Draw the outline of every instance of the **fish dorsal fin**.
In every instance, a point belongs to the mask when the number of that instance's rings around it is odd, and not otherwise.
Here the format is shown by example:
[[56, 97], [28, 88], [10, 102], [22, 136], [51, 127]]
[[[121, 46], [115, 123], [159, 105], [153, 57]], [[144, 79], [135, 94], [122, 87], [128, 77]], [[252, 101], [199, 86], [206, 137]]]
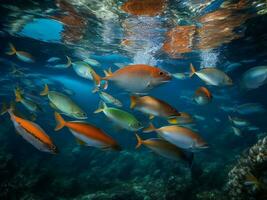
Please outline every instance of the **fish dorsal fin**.
[[108, 77], [108, 76], [112, 76], [113, 73], [112, 72], [111, 68], [109, 68], [108, 71], [104, 70], [105, 76]]
[[47, 84], [46, 83], [44, 89], [40, 94], [41, 96], [45, 96], [48, 95], [49, 89]]

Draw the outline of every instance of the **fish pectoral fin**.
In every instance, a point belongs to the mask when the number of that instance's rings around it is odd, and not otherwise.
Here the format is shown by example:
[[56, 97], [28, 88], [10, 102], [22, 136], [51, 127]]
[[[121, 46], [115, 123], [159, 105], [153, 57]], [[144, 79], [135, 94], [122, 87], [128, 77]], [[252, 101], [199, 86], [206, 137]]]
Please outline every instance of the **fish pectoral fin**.
[[151, 83], [149, 81], [146, 86], [147, 88], [151, 88]]
[[86, 143], [83, 141], [77, 138], [76, 137], [76, 141], [79, 145], [83, 146], [86, 146]]

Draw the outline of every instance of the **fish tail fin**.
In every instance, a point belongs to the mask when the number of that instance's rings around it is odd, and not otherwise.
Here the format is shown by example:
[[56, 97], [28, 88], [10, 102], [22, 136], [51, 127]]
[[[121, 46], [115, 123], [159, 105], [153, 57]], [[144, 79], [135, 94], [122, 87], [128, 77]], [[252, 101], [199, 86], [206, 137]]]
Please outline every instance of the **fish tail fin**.
[[66, 67], [70, 67], [72, 65], [72, 61], [71, 61], [70, 57], [66, 56], [67, 60]]
[[3, 115], [8, 112], [11, 113], [17, 108], [15, 108], [16, 104], [15, 106], [16, 103], [13, 101], [12, 100], [8, 109], [8, 107], [6, 102], [4, 102], [2, 103], [2, 107], [0, 113], [0, 115]]
[[48, 95], [49, 89], [47, 84], [46, 83], [44, 89], [40, 94], [41, 96], [45, 96]]
[[167, 120], [169, 124], [178, 124], [178, 119], [175, 117], [171, 117], [173, 118], [168, 118]]
[[143, 131], [144, 133], [148, 133], [156, 130], [155, 126], [151, 123], [150, 124], [147, 128], [144, 128]]
[[196, 72], [196, 70], [192, 63], [190, 63], [190, 75], [188, 76], [192, 77]]
[[20, 91], [17, 87], [17, 89], [15, 89], [15, 101], [17, 102], [21, 102], [22, 98], [22, 96]]
[[66, 122], [65, 121], [61, 115], [59, 113], [55, 112], [54, 114], [56, 122], [57, 123], [56, 126], [54, 130], [57, 131], [61, 129], [65, 126]]
[[104, 109], [108, 107], [106, 105], [102, 100], [101, 102], [100, 100], [98, 109], [94, 111], [95, 115], [97, 113], [103, 112]]
[[12, 55], [16, 54], [16, 50], [13, 44], [11, 43], [9, 43], [9, 45], [10, 51], [6, 52], [6, 54], [11, 55]]
[[135, 148], [137, 149], [138, 148], [142, 145], [143, 141], [142, 140], [138, 134], [135, 134], [137, 139], [137, 144]]
[[[93, 69], [91, 72], [90, 70], [90, 73], [92, 77], [95, 84], [96, 88], [100, 88], [101, 86], [101, 82], [103, 79], [102, 77], [97, 74]], [[106, 80], [105, 83], [103, 87], [104, 90], [105, 88], [105, 91], [108, 87], [108, 83]], [[96, 89], [93, 90], [93, 91], [94, 92]]]
[[113, 74], [111, 68], [109, 68], [108, 71], [104, 70], [105, 76], [107, 77], [112, 75]]
[[131, 103], [130, 104], [130, 108], [132, 109], [136, 106], [137, 102], [137, 98], [139, 97], [135, 96], [130, 96]]

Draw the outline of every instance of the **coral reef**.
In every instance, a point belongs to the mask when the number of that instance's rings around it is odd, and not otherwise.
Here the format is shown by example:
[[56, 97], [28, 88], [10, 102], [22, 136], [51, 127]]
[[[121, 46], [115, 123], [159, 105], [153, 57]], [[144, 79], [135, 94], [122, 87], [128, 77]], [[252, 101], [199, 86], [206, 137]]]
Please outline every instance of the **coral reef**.
[[[246, 156], [240, 158], [236, 166], [233, 167], [230, 171], [228, 175], [229, 181], [227, 182], [226, 189], [229, 193], [230, 200], [242, 200], [247, 199], [252, 200], [267, 199], [266, 192], [267, 192], [266, 188], [263, 184], [265, 178], [258, 178], [261, 177], [265, 177], [266, 179], [266, 174], [263, 173], [266, 171], [267, 163], [267, 135], [263, 139], [259, 139], [257, 143], [250, 148]], [[248, 176], [254, 176], [254, 181], [250, 181], [248, 185]]]

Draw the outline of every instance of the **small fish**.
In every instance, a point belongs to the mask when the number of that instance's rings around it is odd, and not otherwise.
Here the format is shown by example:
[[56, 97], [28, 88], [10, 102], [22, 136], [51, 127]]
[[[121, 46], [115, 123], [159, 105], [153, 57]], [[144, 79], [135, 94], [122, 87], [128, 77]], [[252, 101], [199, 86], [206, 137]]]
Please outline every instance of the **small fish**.
[[257, 103], [245, 103], [247, 104], [243, 104], [235, 107], [235, 111], [239, 113], [240, 114], [244, 115], [248, 115], [258, 113], [262, 113], [266, 112], [266, 111], [265, 107], [261, 104]]
[[254, 126], [250, 126], [246, 128], [248, 129], [246, 130], [251, 131], [257, 131], [261, 128]]
[[9, 43], [10, 51], [8, 52], [6, 52], [6, 54], [11, 55], [16, 55], [18, 59], [19, 59], [24, 62], [30, 63], [34, 63], [35, 61], [32, 55], [27, 52], [21, 51], [17, 51], [14, 46], [13, 44]]
[[247, 120], [236, 117], [234, 117], [228, 116], [230, 122], [231, 122], [236, 126], [241, 127], [248, 126], [250, 124]]
[[107, 106], [104, 102], [100, 101], [99, 108], [93, 113], [97, 113], [104, 112], [105, 115], [119, 126], [127, 130], [132, 131], [137, 131], [141, 129], [142, 127], [142, 126], [141, 122], [138, 121], [135, 116], [123, 110], [117, 109], [119, 108], [107, 107]]
[[159, 99], [151, 96], [131, 96], [131, 101], [130, 108], [138, 110], [150, 116], [150, 119], [154, 118], [154, 116], [161, 117], [168, 119], [174, 118], [175, 117], [180, 116], [180, 113], [173, 107], [167, 103], [162, 100]]
[[240, 63], [233, 63], [229, 64], [226, 68], [226, 72], [233, 71], [242, 66], [242, 64]]
[[250, 89], [255, 89], [267, 83], [267, 66], [259, 66], [251, 68], [244, 73], [242, 77], [242, 83], [245, 88]]
[[208, 85], [219, 86], [223, 86], [228, 85], [228, 86], [233, 84], [232, 79], [226, 74], [222, 71], [216, 68], [204, 68], [198, 71], [197, 72], [192, 64], [190, 64], [191, 73], [190, 76], [191, 77], [195, 74], [202, 80], [208, 84]]
[[41, 96], [45, 96], [47, 95], [50, 102], [50, 106], [56, 110], [57, 110], [68, 116], [78, 119], [85, 119], [87, 118], [87, 114], [71, 99], [67, 96], [61, 93], [54, 91], [49, 91], [48, 85], [46, 84], [44, 89], [40, 94]]
[[66, 55], [67, 61], [67, 63], [63, 64], [59, 64], [53, 65], [53, 68], [62, 69], [69, 68], [72, 64], [71, 59], [67, 56]]
[[214, 120], [215, 121], [219, 123], [220, 122], [222, 121], [220, 119], [215, 117]]
[[242, 136], [242, 133], [240, 129], [236, 127], [232, 126], [231, 127], [233, 131], [236, 136]]
[[[105, 73], [106, 77], [102, 78], [96, 74], [92, 74], [93, 77], [97, 86], [99, 87], [100, 85], [101, 80], [105, 80], [108, 84], [109, 81], [113, 82], [118, 86], [124, 89], [129, 92], [136, 93], [143, 93], [148, 91], [155, 87], [167, 82], [171, 81], [171, 75], [167, 72], [164, 71], [159, 68], [147, 65], [141, 64], [138, 64], [134, 65], [130, 65], [126, 66], [123, 68], [119, 69], [113, 73], [109, 69], [108, 73], [106, 70]], [[106, 85], [105, 89], [106, 87], [107, 89], [107, 83]]]
[[136, 134], [137, 139], [137, 143], [136, 148], [138, 148], [142, 145], [144, 145], [156, 153], [166, 158], [174, 160], [181, 160], [181, 159], [189, 163], [190, 167], [192, 164], [193, 159], [193, 155], [191, 152], [190, 156], [191, 157], [187, 156], [183, 150], [176, 146], [170, 143], [165, 140], [158, 138], [152, 138], [144, 140], [143, 140]]
[[248, 60], [243, 60], [240, 62], [245, 63], [251, 63], [256, 62], [256, 59], [246, 59]]
[[209, 103], [212, 99], [212, 95], [210, 91], [205, 87], [200, 87], [195, 91], [194, 100], [195, 102], [200, 105], [205, 105]]
[[12, 67], [12, 71], [9, 73], [15, 76], [21, 77], [25, 76], [25, 74], [22, 70], [17, 68], [14, 66]]
[[150, 132], [155, 131], [163, 138], [169, 142], [183, 149], [194, 151], [208, 148], [208, 145], [198, 134], [187, 128], [178, 126], [176, 125], [166, 126], [159, 128], [155, 128], [151, 123], [149, 127], [144, 129], [143, 132], [147, 133]]
[[100, 129], [86, 122], [80, 121], [65, 121], [59, 113], [55, 112], [55, 117], [57, 124], [55, 131], [57, 131], [63, 128], [63, 127], [67, 127], [73, 135], [77, 139], [79, 143], [83, 145], [90, 146], [102, 149], [106, 149], [121, 150], [121, 148], [117, 142], [115, 140], [105, 133]]
[[201, 116], [196, 114], [192, 116], [195, 116], [193, 117], [199, 120], [204, 121], [206, 118], [203, 116]]
[[47, 62], [52, 63], [52, 62], [56, 62], [62, 59], [59, 58], [57, 57], [52, 57], [48, 59]]
[[5, 114], [3, 113], [8, 112], [15, 128], [15, 129], [18, 133], [20, 135], [27, 141], [40, 151], [55, 154], [58, 152], [56, 147], [53, 143], [51, 139], [40, 126], [33, 122], [22, 118], [17, 116], [13, 113], [12, 109], [8, 109], [4, 111], [3, 110], [1, 114]]
[[235, 110], [233, 107], [223, 105], [219, 107], [221, 108], [220, 109], [226, 112], [231, 112]]
[[76, 61], [78, 62], [73, 62], [72, 64], [73, 68], [77, 75], [81, 77], [86, 79], [93, 80], [92, 75], [92, 71], [94, 72], [93, 68], [89, 66], [86, 62], [80, 61]]
[[184, 73], [175, 73], [171, 75], [173, 76], [173, 77], [179, 80], [184, 80], [188, 77], [190, 77]]
[[121, 101], [120, 101], [114, 97], [107, 93], [99, 90], [99, 88], [96, 88], [95, 91], [92, 92], [96, 92], [98, 93], [100, 98], [106, 103], [108, 104], [112, 104], [118, 107], [122, 107], [122, 105]]
[[37, 112], [41, 110], [40, 106], [36, 103], [30, 99], [26, 98], [23, 98], [25, 97], [21, 94], [21, 90], [17, 88], [16, 88], [14, 92], [15, 92], [16, 99], [16, 103], [17, 102], [23, 103], [21, 104], [30, 111], [33, 112]]
[[88, 64], [93, 66], [96, 67], [100, 67], [101, 65], [98, 61], [90, 58], [87, 58], [83, 60], [84, 62], [88, 63]]

